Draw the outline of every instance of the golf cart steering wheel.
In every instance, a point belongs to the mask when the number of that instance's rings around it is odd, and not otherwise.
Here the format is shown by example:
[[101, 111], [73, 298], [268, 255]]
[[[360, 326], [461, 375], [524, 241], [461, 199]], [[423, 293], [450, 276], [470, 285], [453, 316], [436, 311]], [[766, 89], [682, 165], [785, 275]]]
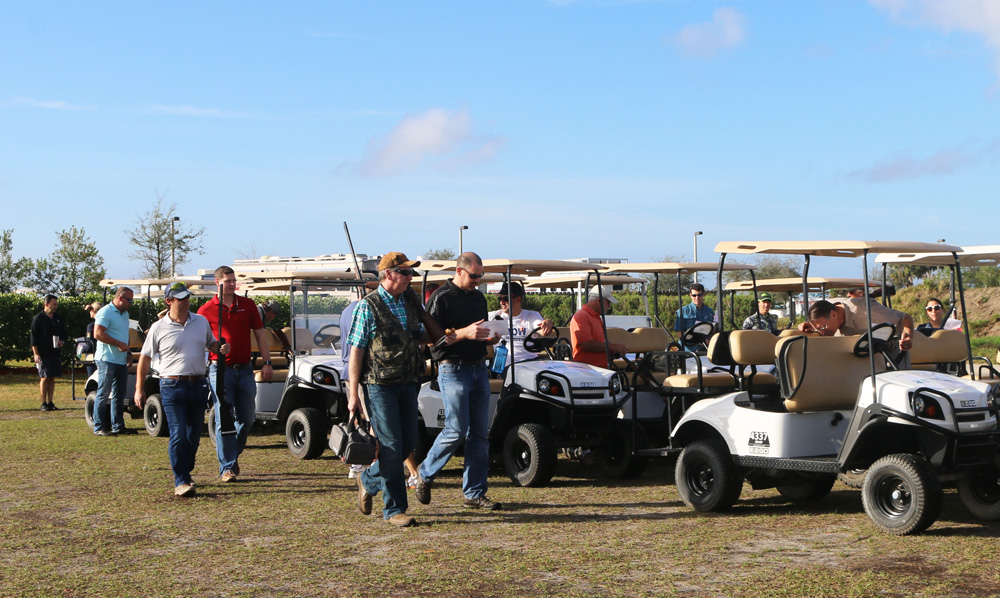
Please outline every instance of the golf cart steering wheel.
[[[339, 338], [339, 324], [327, 324], [329, 325], [322, 326], [314, 335], [313, 342], [316, 347], [324, 346], [324, 341], [329, 341], [329, 344], [333, 344], [331, 339]], [[324, 334], [325, 330], [333, 328], [337, 329], [337, 332], [333, 334]]]
[[703, 345], [707, 343], [711, 336], [714, 330], [714, 324], [707, 322], [696, 322], [695, 324], [683, 332], [681, 336], [681, 343], [686, 346], [699, 345]]
[[525, 351], [532, 353], [539, 353], [550, 350], [559, 340], [557, 331], [553, 329], [556, 334], [549, 336], [540, 335], [541, 327], [537, 327], [524, 339], [523, 344]]
[[889, 340], [895, 335], [895, 326], [890, 323], [883, 323], [872, 326], [870, 339], [868, 331], [860, 337], [856, 342], [853, 348], [854, 355], [858, 357], [867, 357], [873, 348], [876, 352], [882, 352], [888, 348]]

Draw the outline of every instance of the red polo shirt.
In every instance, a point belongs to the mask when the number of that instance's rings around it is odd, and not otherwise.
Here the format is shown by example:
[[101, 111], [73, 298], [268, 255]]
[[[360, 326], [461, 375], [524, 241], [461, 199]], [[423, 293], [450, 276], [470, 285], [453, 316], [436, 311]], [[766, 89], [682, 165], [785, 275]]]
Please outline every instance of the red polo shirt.
[[[231, 308], [222, 305], [222, 335], [231, 347], [230, 353], [226, 357], [226, 364], [240, 364], [249, 362], [252, 356], [251, 345], [251, 337], [252, 331], [263, 327], [256, 304], [253, 300], [245, 297], [235, 296], [235, 300]], [[197, 312], [209, 321], [213, 334], [218, 337], [219, 333], [219, 296], [215, 295], [212, 299], [201, 307]], [[214, 353], [210, 353], [210, 359], [215, 360], [219, 357]]]
[[580, 350], [579, 345], [582, 341], [595, 340], [603, 342], [605, 338], [600, 315], [585, 304], [572, 318], [570, 324], [571, 343], [573, 348], [572, 355], [573, 360], [604, 368], [608, 368], [607, 353], [603, 350], [599, 352]]

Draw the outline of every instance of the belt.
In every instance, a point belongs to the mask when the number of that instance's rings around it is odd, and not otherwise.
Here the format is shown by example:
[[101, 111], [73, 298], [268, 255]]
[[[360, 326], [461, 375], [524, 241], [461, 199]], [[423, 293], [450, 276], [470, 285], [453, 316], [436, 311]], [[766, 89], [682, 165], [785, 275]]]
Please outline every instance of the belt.
[[205, 376], [201, 375], [183, 375], [171, 376], [165, 375], [160, 378], [167, 379], [174, 379], [184, 381], [200, 381], [205, 379]]
[[[249, 368], [252, 368], [252, 364], [249, 362], [244, 363], [234, 364], [225, 363], [225, 367], [238, 371]], [[212, 360], [212, 363], [218, 365], [218, 360]]]
[[440, 360], [441, 363], [447, 363], [470, 366], [476, 366], [484, 364], [486, 360], [485, 358], [481, 358], [476, 360], [470, 360], [450, 358]]

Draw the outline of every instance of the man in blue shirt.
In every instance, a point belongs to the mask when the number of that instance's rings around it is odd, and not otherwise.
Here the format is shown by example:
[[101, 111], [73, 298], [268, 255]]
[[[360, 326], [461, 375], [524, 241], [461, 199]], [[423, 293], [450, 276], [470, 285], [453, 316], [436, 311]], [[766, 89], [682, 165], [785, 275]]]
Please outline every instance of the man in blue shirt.
[[[110, 436], [136, 432], [125, 428], [123, 412], [123, 402], [126, 390], [128, 370], [132, 357], [129, 347], [129, 308], [133, 301], [133, 291], [126, 287], [119, 287], [112, 302], [99, 310], [95, 316], [94, 337], [97, 341], [95, 360], [98, 371], [98, 387], [93, 416], [94, 434], [101, 436]], [[103, 418], [104, 405], [109, 403], [110, 398], [110, 422], [104, 423]]]
[[[691, 303], [684, 306], [676, 312], [675, 319], [674, 330], [678, 332], [678, 336], [698, 322], [707, 322], [714, 323], [715, 319], [714, 310], [704, 304], [705, 290], [703, 285], [699, 283], [694, 283], [690, 289]], [[684, 350], [689, 351], [695, 351], [700, 347], [693, 345], [684, 345]]]

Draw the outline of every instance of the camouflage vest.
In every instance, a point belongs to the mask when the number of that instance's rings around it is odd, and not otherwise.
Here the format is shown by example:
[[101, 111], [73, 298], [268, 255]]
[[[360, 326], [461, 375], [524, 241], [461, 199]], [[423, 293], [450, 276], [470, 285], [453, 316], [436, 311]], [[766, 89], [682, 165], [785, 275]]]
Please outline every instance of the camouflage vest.
[[407, 329], [403, 328], [398, 318], [393, 314], [378, 292], [367, 295], [364, 299], [371, 309], [375, 324], [375, 333], [366, 353], [362, 368], [362, 379], [369, 384], [392, 385], [418, 381], [419, 375], [423, 368], [424, 360], [417, 339], [420, 333], [419, 317], [413, 308], [404, 301], [407, 318]]

